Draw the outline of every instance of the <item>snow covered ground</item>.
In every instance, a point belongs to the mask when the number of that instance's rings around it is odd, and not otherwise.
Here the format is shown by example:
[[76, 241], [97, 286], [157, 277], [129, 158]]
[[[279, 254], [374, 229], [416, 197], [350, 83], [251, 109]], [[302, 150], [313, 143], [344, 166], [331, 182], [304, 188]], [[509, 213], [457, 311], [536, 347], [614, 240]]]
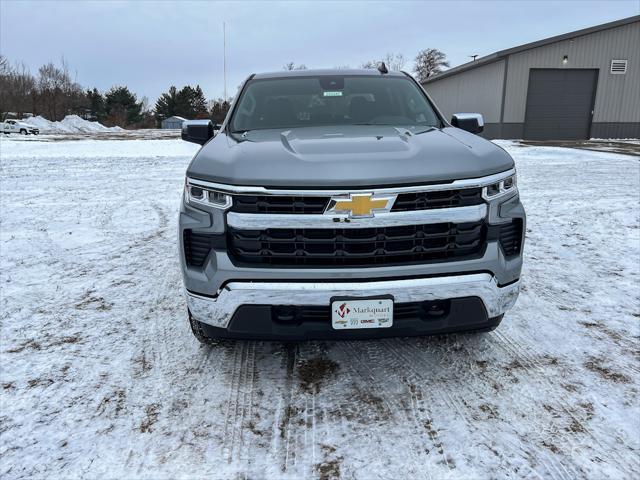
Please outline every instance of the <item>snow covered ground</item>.
[[187, 325], [176, 251], [176, 218], [184, 171], [197, 147], [177, 140], [27, 141], [0, 139], [1, 170], [0, 261], [1, 315], [0, 362], [0, 477], [5, 478], [343, 478], [347, 479], [454, 478], [631, 478], [640, 471], [640, 206], [640, 162], [635, 156], [501, 142], [516, 159], [522, 198], [529, 215], [522, 295], [497, 332], [490, 334], [359, 342], [317, 342], [293, 344], [242, 342], [211, 348], [198, 346]]

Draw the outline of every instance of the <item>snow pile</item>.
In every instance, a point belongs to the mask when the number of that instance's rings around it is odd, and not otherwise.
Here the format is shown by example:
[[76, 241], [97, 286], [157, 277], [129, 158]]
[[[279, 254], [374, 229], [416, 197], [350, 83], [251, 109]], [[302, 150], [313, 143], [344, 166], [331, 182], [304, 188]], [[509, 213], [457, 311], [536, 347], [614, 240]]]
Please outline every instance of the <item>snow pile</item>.
[[125, 130], [120, 127], [107, 127], [99, 123], [86, 120], [76, 115], [69, 115], [60, 121], [50, 121], [41, 116], [30, 117], [21, 121], [35, 126], [39, 128], [41, 133], [96, 133], [117, 132]]

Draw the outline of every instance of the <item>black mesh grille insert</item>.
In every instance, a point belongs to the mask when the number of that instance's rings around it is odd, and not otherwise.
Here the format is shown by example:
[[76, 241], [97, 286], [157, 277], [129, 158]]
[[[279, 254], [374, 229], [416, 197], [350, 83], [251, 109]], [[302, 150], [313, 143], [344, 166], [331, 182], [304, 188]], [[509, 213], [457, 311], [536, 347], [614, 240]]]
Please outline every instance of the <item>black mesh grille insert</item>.
[[470, 189], [452, 190], [427, 192], [409, 193], [399, 194], [391, 211], [407, 211], [444, 208], [460, 207], [478, 205], [483, 203], [481, 188], [471, 188]]
[[518, 255], [521, 249], [522, 235], [522, 219], [514, 219], [511, 223], [500, 226], [499, 241], [504, 253], [508, 257]]
[[[297, 196], [245, 195], [238, 195], [233, 197], [232, 211], [242, 213], [314, 214], [323, 214], [331, 197]], [[462, 189], [430, 192], [404, 193], [399, 195], [391, 211], [407, 211], [468, 206], [482, 204], [483, 201], [480, 188]]]
[[329, 201], [329, 197], [277, 196], [261, 195], [263, 196], [240, 195], [234, 197], [231, 209], [233, 211], [243, 213], [264, 213], [293, 214], [322, 214], [324, 211]]
[[233, 259], [242, 263], [275, 266], [311, 266], [324, 267], [347, 266], [374, 266], [396, 264], [418, 263], [475, 257], [483, 252], [486, 240], [486, 230], [484, 223], [480, 222], [457, 224], [449, 223], [377, 228], [349, 229], [288, 229], [242, 230], [228, 229], [228, 245], [229, 253]]

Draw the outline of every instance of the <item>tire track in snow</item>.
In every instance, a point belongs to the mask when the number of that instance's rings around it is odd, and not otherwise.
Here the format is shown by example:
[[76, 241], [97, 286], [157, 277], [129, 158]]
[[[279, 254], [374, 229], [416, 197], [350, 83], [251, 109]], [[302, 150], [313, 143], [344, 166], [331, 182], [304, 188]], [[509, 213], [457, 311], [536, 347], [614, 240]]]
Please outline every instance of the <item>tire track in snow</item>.
[[[424, 413], [431, 411], [431, 405], [436, 404], [435, 397], [430, 391], [426, 396], [424, 390], [419, 385], [429, 379], [411, 365], [417, 357], [405, 355], [405, 349], [410, 345], [411, 340], [403, 342], [397, 338], [393, 338], [384, 341], [383, 346], [386, 351], [403, 365], [405, 369], [408, 367], [411, 372], [411, 376], [406, 375], [406, 369], [402, 378], [406, 383], [410, 393], [411, 405], [413, 416], [418, 420], [419, 424], [428, 434], [433, 446], [442, 458], [441, 462], [450, 472], [454, 472], [455, 466], [449, 458], [441, 439], [440, 439], [434, 426], [432, 416], [428, 413]], [[426, 371], [434, 371], [434, 364], [427, 365]], [[429, 400], [425, 402], [425, 397]]]
[[291, 434], [292, 423], [291, 418], [294, 412], [294, 408], [293, 401], [295, 397], [295, 393], [296, 385], [294, 379], [294, 374], [297, 361], [298, 351], [298, 345], [285, 344], [286, 354], [286, 370], [285, 387], [288, 392], [284, 403], [283, 416], [285, 417], [280, 417], [280, 422], [278, 426], [280, 432], [280, 436], [284, 442], [284, 452], [281, 453], [281, 469], [283, 473], [287, 472], [289, 465], [291, 461], [295, 462], [295, 443], [292, 451]]
[[[406, 372], [406, 360], [398, 356], [393, 348], [388, 347], [391, 339], [383, 339], [377, 343], [367, 342], [363, 351], [372, 361], [364, 361], [359, 353], [363, 350], [360, 345], [353, 342], [347, 342], [349, 349], [344, 351], [349, 358], [355, 358], [361, 368], [367, 372], [365, 376], [371, 378], [377, 387], [376, 391], [384, 393], [385, 402], [390, 412], [402, 412], [403, 418], [403, 424], [411, 436], [412, 443], [424, 436], [431, 441], [432, 447], [441, 455], [443, 464], [451, 471], [452, 469], [447, 460], [443, 451], [437, 446], [439, 442], [436, 436], [435, 430], [431, 427], [432, 421], [430, 417], [424, 418], [422, 414], [415, 408], [413, 387], [420, 382], [414, 371]], [[396, 399], [398, 396], [385, 387], [389, 380], [389, 371], [397, 373], [402, 371], [402, 376], [397, 377], [400, 383], [405, 385], [409, 393], [410, 401], [408, 405]], [[409, 453], [413, 460], [413, 464], [418, 468], [429, 462], [429, 454], [425, 454], [419, 443], [416, 448], [412, 448]], [[385, 367], [379, 375], [370, 365]], [[398, 408], [392, 409], [388, 400], [393, 400]], [[430, 473], [427, 469], [425, 478], [431, 478]], [[418, 456], [415, 451], [421, 452]], [[408, 426], [413, 424], [413, 428]]]
[[[424, 405], [424, 390], [419, 385], [435, 380], [421, 373], [435, 371], [441, 366], [424, 358], [424, 352], [415, 346], [415, 338], [405, 342], [395, 338], [388, 340], [399, 348], [390, 350], [401, 360], [405, 368], [409, 368], [418, 380], [411, 383], [413, 390], [413, 396], [417, 405]], [[438, 394], [440, 398], [451, 410], [455, 411], [469, 430], [480, 434], [489, 445], [493, 438], [477, 428], [474, 423], [474, 419], [470, 417], [470, 407], [459, 395], [452, 393], [446, 380], [438, 383]], [[464, 393], [474, 393], [477, 397], [484, 398], [485, 391], [472, 390]], [[471, 385], [474, 383], [463, 378], [457, 377], [458, 383], [461, 381], [467, 385]], [[430, 395], [427, 404], [432, 405], [437, 404], [434, 397]], [[448, 467], [451, 468], [447, 459], [444, 447], [441, 447], [442, 453]], [[503, 455], [500, 459], [504, 460], [508, 457]], [[524, 449], [517, 453], [527, 453]], [[450, 341], [450, 336], [443, 340]], [[429, 411], [422, 406], [423, 411]], [[510, 464], [514, 468], [518, 465]], [[529, 466], [533, 473], [533, 467]], [[525, 459], [527, 455], [522, 455]], [[458, 368], [457, 372], [462, 371]]]
[[251, 415], [253, 398], [253, 384], [255, 377], [255, 342], [237, 341], [235, 345], [231, 371], [230, 375], [229, 394], [227, 401], [222, 444], [224, 457], [227, 463], [234, 463], [241, 466], [246, 452], [244, 441], [245, 419]]
[[[525, 351], [527, 347], [512, 339], [500, 332], [496, 331], [493, 333], [499, 341], [495, 343], [513, 356], [520, 362], [526, 372], [530, 374], [530, 378], [534, 378], [552, 387], [554, 386], [545, 371], [545, 366], [533, 357], [526, 353], [520, 353]], [[545, 399], [553, 401], [555, 405], [559, 408], [586, 433], [600, 448], [602, 453], [609, 457], [614, 456], [620, 464], [624, 464], [626, 460], [619, 452], [617, 448], [607, 448], [593, 432], [588, 425], [576, 416], [571, 410], [566, 407], [566, 398], [562, 398], [556, 393], [556, 389], [552, 388], [546, 389]], [[568, 443], [574, 448], [581, 446], [569, 436], [563, 436], [562, 439]], [[535, 399], [531, 395], [530, 398]], [[560, 429], [560, 425], [556, 426]]]
[[252, 416], [254, 405], [254, 388], [256, 376], [255, 360], [256, 346], [256, 342], [252, 341], [245, 344], [245, 354], [243, 359], [244, 375], [240, 377], [241, 381], [240, 385], [241, 401], [239, 402], [240, 412], [238, 419], [234, 424], [236, 428], [235, 433], [237, 440], [233, 441], [236, 447], [236, 452], [231, 455], [239, 460], [235, 463], [239, 463], [242, 467], [249, 468], [252, 460], [252, 436], [247, 424], [252, 421]]
[[[323, 347], [324, 343], [318, 342], [304, 342], [295, 345], [293, 349], [293, 358], [289, 358], [287, 362], [287, 380], [290, 384], [285, 408], [286, 428], [284, 472], [294, 472], [297, 477], [308, 477], [313, 474], [313, 468], [316, 464], [316, 452], [317, 424], [323, 422], [323, 418], [319, 415], [323, 410], [316, 411], [316, 401], [320, 387], [320, 383], [303, 386], [303, 377], [300, 372], [302, 368], [315, 360], [324, 356]], [[287, 350], [290, 355], [292, 350]]]

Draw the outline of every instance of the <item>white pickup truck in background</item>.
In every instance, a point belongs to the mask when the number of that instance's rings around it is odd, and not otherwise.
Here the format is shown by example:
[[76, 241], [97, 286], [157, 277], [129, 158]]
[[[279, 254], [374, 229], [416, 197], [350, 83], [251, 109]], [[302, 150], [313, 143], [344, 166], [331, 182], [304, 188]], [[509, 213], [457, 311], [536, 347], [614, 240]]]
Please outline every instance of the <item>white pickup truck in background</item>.
[[18, 120], [14, 120], [10, 119], [3, 122], [0, 127], [2, 132], [6, 134], [17, 133], [25, 135], [32, 134], [36, 135], [39, 134], [39, 128], [33, 125]]

